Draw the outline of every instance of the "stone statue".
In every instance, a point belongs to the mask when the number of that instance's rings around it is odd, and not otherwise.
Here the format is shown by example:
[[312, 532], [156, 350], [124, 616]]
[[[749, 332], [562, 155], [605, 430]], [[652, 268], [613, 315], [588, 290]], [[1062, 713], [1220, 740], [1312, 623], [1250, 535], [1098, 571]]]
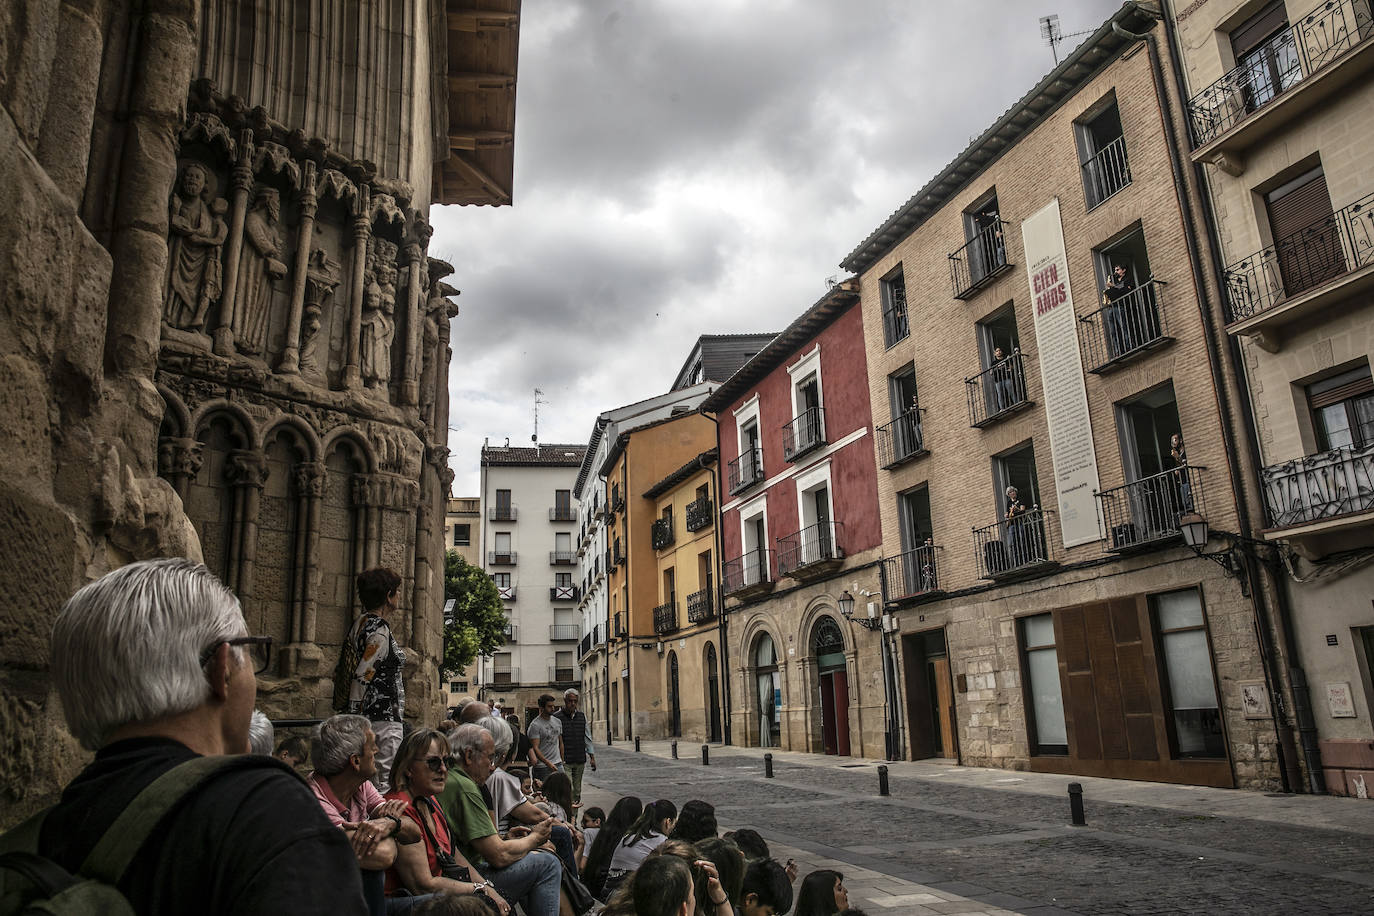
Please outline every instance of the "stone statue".
[[282, 250], [279, 194], [275, 189], [263, 188], [258, 191], [244, 224], [244, 245], [240, 261], [234, 333], [238, 351], [250, 355], [265, 355], [272, 296], [272, 283], [286, 276], [287, 268], [282, 259]]
[[214, 179], [207, 167], [197, 162], [190, 162], [183, 167], [180, 179], [171, 198], [163, 321], [170, 328], [199, 333], [203, 332], [209, 307], [218, 300], [222, 289], [221, 249], [227, 234], [227, 226], [223, 218], [228, 206], [224, 199], [215, 197]]
[[367, 262], [361, 329], [361, 372], [366, 388], [385, 388], [391, 376], [391, 349], [395, 334], [395, 324], [393, 315], [396, 292], [397, 271], [395, 266], [396, 244], [375, 237], [370, 241]]
[[322, 370], [317, 352], [324, 309], [340, 281], [340, 264], [330, 258], [323, 249], [316, 248], [311, 251], [307, 266], [306, 290], [300, 337], [300, 351], [299, 364], [302, 374], [317, 374]]

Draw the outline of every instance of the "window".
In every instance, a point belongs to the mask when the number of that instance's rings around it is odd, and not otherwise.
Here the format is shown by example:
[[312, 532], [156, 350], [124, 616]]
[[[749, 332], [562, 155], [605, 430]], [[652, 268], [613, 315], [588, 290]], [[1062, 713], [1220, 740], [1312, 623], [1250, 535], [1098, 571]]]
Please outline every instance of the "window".
[[1339, 448], [1362, 449], [1374, 441], [1374, 382], [1368, 364], [1307, 386], [1307, 399], [1313, 418], [1318, 451], [1327, 451]]
[[1026, 443], [993, 459], [994, 482], [996, 487], [995, 499], [1002, 510], [999, 515], [1006, 510], [1006, 502], [1010, 498], [1006, 492], [1008, 488], [1016, 488], [1017, 498], [1029, 509], [1041, 504], [1033, 443]]
[[560, 532], [555, 535], [555, 551], [561, 555], [572, 553], [571, 534], [566, 532]]
[[567, 521], [576, 520], [571, 505], [571, 495], [570, 490], [560, 489], [555, 491], [555, 496], [553, 518], [556, 521]]
[[748, 509], [742, 508], [740, 512], [743, 553], [742, 572], [742, 584], [751, 585], [771, 580], [771, 566], [768, 551], [768, 543], [765, 504], [761, 500]]
[[1186, 466], [1186, 452], [1172, 383], [1166, 383], [1115, 406], [1126, 486], [1101, 492], [1100, 503], [1112, 549], [1122, 549], [1160, 538], [1171, 538], [1179, 532], [1179, 518], [1194, 511], [1194, 499], [1202, 496], [1194, 491], [1194, 484], [1200, 481]]
[[983, 371], [976, 377], [966, 380], [971, 426], [981, 427], [1028, 402], [1023, 358], [1019, 348], [1019, 334], [1013, 307], [1009, 304], [976, 325], [977, 340]]
[[572, 586], [572, 572], [555, 572], [555, 586], [563, 588]]
[[1089, 361], [1096, 362], [1095, 356], [1105, 356], [1109, 361], [1158, 340], [1162, 333], [1156, 289], [1142, 230], [1137, 228], [1118, 240], [1094, 250], [1094, 256], [1104, 320], [1105, 354], [1090, 354]]
[[822, 385], [819, 346], [817, 346], [787, 369], [792, 382], [791, 395], [793, 418], [783, 429], [784, 459], [791, 461], [825, 443]]
[[1175, 755], [1179, 757], [1224, 757], [1226, 752], [1200, 595], [1195, 588], [1155, 596], [1153, 600], [1156, 626], [1160, 645], [1160, 659], [1167, 691], [1165, 705], [1168, 710]]
[[470, 546], [471, 540], [471, 526], [468, 524], [455, 524], [453, 527], [453, 547], [466, 546]]
[[1319, 165], [1265, 194], [1266, 205], [1275, 255], [1284, 295], [1294, 296], [1344, 274], [1346, 267], [1338, 223], [1334, 216], [1326, 180]]
[[1124, 469], [1128, 482], [1160, 474], [1176, 466], [1177, 462], [1172, 458], [1172, 438], [1177, 435], [1181, 437], [1181, 428], [1174, 391], [1170, 382], [1116, 405]]
[[511, 553], [511, 535], [507, 532], [499, 532], [494, 535], [495, 555], [503, 557], [509, 557]]
[[1288, 25], [1284, 0], [1275, 0], [1230, 33], [1230, 40], [1237, 65], [1239, 90], [1246, 111], [1254, 111], [1303, 78], [1293, 33]]
[[668, 568], [663, 571], [663, 595], [665, 604], [675, 605], [676, 601], [676, 581], [674, 568]]
[[493, 684], [514, 683], [516, 676], [511, 664], [512, 654], [507, 652], [498, 652], [493, 655]]
[[909, 321], [903, 269], [900, 265], [880, 283], [885, 344], [889, 348], [909, 336]]
[[511, 490], [507, 489], [497, 489], [495, 496], [495, 506], [493, 510], [493, 520], [510, 520], [514, 517], [511, 496]]
[[1087, 209], [1091, 210], [1130, 184], [1131, 180], [1119, 110], [1113, 93], [1090, 112], [1088, 116], [1075, 123], [1075, 131], [1082, 168], [1082, 174]]
[[468, 682], [461, 680], [450, 681], [449, 687], [450, 693], [462, 693], [468, 691]]
[[950, 255], [955, 298], [968, 298], [1007, 268], [1003, 226], [1000, 216], [998, 201], [995, 190], [963, 213], [966, 243], [960, 250]]
[[495, 585], [500, 589], [509, 589], [512, 584], [512, 574], [507, 572], [492, 573], [492, 578]]
[[1034, 754], [1047, 755], [1068, 755], [1067, 732], [1059, 667], [1052, 614], [1041, 614], [1019, 619], [1027, 700], [1031, 708], [1029, 718], [1029, 743]]
[[879, 436], [884, 466], [890, 466], [924, 450], [922, 422], [914, 363], [909, 364], [888, 377], [888, 385], [891, 421], [884, 433]]

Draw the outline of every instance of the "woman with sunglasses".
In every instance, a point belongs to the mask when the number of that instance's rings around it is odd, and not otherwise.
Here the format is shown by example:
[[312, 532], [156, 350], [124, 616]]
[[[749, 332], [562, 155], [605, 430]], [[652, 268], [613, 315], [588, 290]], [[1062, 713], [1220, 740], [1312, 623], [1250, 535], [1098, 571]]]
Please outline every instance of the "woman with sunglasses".
[[447, 740], [436, 729], [421, 728], [411, 732], [400, 744], [393, 768], [393, 790], [385, 798], [406, 801], [405, 814], [419, 825], [425, 842], [408, 845], [399, 850], [395, 863], [387, 873], [387, 896], [396, 896], [403, 890], [413, 895], [436, 893], [475, 894], [485, 897], [501, 916], [508, 916], [509, 905], [463, 856], [454, 843], [451, 827], [435, 797], [444, 790], [449, 769], [454, 763]]

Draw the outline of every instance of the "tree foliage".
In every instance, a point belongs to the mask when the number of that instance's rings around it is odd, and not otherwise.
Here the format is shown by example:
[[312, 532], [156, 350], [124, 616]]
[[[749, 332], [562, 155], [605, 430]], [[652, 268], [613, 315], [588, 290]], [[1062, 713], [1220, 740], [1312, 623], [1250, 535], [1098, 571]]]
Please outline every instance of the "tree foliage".
[[500, 596], [493, 581], [481, 568], [469, 564], [455, 551], [449, 550], [445, 562], [445, 598], [454, 600], [452, 611], [445, 615], [443, 670], [455, 673], [464, 669], [480, 655], [489, 655], [505, 644], [504, 629], [506, 621]]

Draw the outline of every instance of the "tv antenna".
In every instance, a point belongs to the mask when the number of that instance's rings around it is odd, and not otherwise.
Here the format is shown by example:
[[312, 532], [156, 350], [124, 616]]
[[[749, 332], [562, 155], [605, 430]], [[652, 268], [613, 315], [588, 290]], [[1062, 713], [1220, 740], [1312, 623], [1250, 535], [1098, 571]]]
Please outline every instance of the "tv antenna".
[[543, 394], [543, 390], [537, 387], [533, 389], [534, 393], [534, 432], [530, 440], [537, 445], [538, 441], [538, 430], [539, 408], [541, 404], [549, 403], [542, 398]]
[[1059, 63], [1057, 52], [1057, 46], [1067, 38], [1079, 37], [1090, 34], [1092, 30], [1081, 31], [1065, 35], [1062, 31], [1057, 14], [1050, 14], [1039, 18], [1041, 38], [1050, 46], [1056, 68]]

